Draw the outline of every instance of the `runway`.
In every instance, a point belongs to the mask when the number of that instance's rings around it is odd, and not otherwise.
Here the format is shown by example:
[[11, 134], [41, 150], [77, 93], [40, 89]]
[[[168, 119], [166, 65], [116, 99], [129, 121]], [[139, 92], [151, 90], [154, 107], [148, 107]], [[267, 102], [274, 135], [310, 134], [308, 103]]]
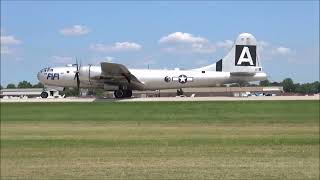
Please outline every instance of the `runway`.
[[0, 102], [3, 103], [8, 103], [13, 102], [11, 103], [24, 102], [151, 102], [156, 101], [154, 102], [169, 101], [270, 101], [274, 100], [278, 101], [297, 100], [319, 100], [319, 95], [316, 95], [312, 96], [270, 96], [248, 97], [159, 97], [139, 98], [117, 99], [108, 99], [86, 98], [76, 98], [72, 97], [68, 98], [52, 98], [44, 99], [38, 98], [16, 99], [18, 98], [10, 99], [1, 99]]
[[319, 96], [263, 96], [259, 97], [168, 97], [148, 98], [142, 98], [124, 99], [119, 101], [126, 102], [130, 102], [149, 101], [256, 101], [256, 100], [260, 101], [277, 100], [319, 100]]

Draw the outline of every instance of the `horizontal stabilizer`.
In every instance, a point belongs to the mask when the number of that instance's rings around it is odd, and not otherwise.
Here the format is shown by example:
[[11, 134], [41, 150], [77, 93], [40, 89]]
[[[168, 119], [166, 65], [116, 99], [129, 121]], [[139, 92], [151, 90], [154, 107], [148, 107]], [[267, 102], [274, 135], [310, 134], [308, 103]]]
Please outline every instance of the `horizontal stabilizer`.
[[253, 76], [257, 73], [253, 72], [231, 72], [230, 75], [233, 76]]

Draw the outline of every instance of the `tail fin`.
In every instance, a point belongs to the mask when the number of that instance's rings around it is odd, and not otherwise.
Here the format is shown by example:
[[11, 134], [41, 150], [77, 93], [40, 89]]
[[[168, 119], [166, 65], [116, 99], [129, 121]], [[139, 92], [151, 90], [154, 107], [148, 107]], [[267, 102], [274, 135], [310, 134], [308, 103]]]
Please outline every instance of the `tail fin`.
[[243, 33], [239, 35], [234, 44], [229, 52], [224, 58], [213, 64], [199, 69], [203, 70], [214, 71], [219, 71], [230, 72], [236, 74], [253, 74], [257, 72], [261, 72], [262, 70], [259, 53], [258, 54], [257, 42], [254, 36], [248, 33]]

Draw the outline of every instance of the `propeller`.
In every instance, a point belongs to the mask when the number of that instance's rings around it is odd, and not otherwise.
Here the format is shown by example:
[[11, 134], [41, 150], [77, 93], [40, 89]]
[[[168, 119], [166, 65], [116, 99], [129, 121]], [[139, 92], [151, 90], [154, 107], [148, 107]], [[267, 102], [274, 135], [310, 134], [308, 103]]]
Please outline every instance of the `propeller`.
[[79, 66], [78, 61], [76, 57], [76, 65], [75, 63], [76, 67], [76, 70], [74, 78], [74, 81], [76, 78], [77, 82], [77, 90], [79, 96], [80, 94], [80, 82], [79, 73], [80, 75], [81, 62]]

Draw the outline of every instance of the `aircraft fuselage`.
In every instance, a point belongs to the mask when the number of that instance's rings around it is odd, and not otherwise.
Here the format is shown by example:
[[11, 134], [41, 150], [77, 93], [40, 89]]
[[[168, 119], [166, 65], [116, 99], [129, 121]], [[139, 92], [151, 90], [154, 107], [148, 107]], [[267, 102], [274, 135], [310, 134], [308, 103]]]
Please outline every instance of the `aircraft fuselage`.
[[[171, 89], [176, 89], [188, 87], [203, 87], [214, 86], [218, 84], [236, 83], [242, 81], [258, 81], [266, 79], [266, 74], [262, 72], [257, 73], [251, 76], [233, 76], [228, 72], [205, 71], [197, 70], [165, 70], [143, 69], [129, 69], [132, 74], [140, 81], [144, 84], [144, 89], [136, 89], [139, 90], [148, 90]], [[75, 77], [76, 67], [56, 67], [54, 68], [47, 68], [50, 69], [46, 72], [39, 72], [38, 77], [40, 81], [49, 86], [68, 87], [76, 87], [77, 85]], [[80, 88], [87, 88], [102, 87], [106, 90], [115, 90], [115, 88], [112, 84], [106, 85], [100, 81], [101, 70], [101, 66], [83, 66], [80, 70]]]

